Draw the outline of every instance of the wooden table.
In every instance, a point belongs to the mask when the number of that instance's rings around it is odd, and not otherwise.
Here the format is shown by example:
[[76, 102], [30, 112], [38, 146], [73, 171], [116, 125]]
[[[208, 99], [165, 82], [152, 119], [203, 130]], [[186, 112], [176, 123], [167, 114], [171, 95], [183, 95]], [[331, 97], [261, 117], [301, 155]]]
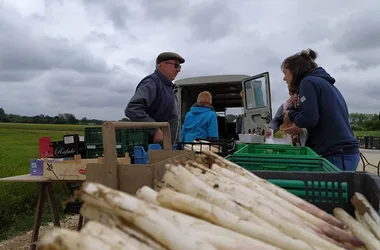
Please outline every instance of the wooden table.
[[1, 182], [25, 182], [36, 183], [38, 186], [38, 195], [36, 208], [32, 234], [30, 249], [35, 250], [38, 239], [39, 232], [43, 207], [45, 203], [45, 194], [48, 201], [53, 222], [54, 226], [60, 227], [60, 222], [58, 216], [56, 204], [53, 196], [53, 192], [52, 185], [53, 181], [49, 178], [41, 176], [33, 176], [29, 174], [15, 176], [3, 178], [0, 179]]

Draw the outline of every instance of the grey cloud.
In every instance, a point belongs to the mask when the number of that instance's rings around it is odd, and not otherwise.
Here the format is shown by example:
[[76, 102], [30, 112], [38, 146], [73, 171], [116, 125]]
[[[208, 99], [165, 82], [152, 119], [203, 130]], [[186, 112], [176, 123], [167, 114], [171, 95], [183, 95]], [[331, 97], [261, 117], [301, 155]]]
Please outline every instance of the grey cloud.
[[348, 58], [354, 62], [355, 63], [344, 63], [337, 69], [340, 71], [344, 71], [359, 70], [363, 71], [375, 68], [380, 65], [380, 57], [376, 56], [380, 54], [380, 47], [376, 49], [364, 49], [356, 51], [349, 51], [345, 53], [344, 53]]
[[302, 39], [305, 43], [318, 43], [325, 40], [330, 36], [332, 31], [330, 30], [328, 21], [325, 17], [325, 19], [321, 18], [322, 19], [316, 19], [305, 23], [304, 28], [302, 28], [298, 34], [298, 37]]
[[[380, 65], [380, 58], [377, 56], [380, 52], [380, 16], [378, 15], [378, 11], [372, 10], [374, 11], [361, 12], [355, 13], [347, 16], [345, 20], [338, 23], [333, 29], [335, 34], [331, 43], [331, 47], [337, 52], [345, 55], [355, 63], [355, 68], [363, 70], [369, 69]], [[343, 67], [342, 70], [350, 69], [352, 67]]]
[[[77, 88], [78, 93], [72, 94], [66, 91], [65, 93], [63, 89], [54, 88], [48, 91], [49, 102], [54, 103], [59, 107], [60, 105], [62, 110], [74, 110], [77, 108], [88, 108], [92, 113], [96, 114], [96, 108], [103, 108], [118, 109], [122, 110], [124, 109], [133, 93], [131, 90], [128, 94], [107, 90], [103, 88], [91, 88], [87, 87], [86, 89], [80, 88]], [[80, 89], [83, 91], [79, 93]]]
[[88, 42], [106, 42], [108, 41], [108, 37], [105, 33], [96, 31], [91, 31], [89, 35], [87, 36], [85, 40]]
[[71, 69], [81, 72], [104, 72], [107, 70], [107, 66], [104, 60], [98, 58], [94, 58], [84, 47], [77, 47], [71, 46], [63, 39], [57, 39], [46, 37], [42, 37], [39, 39], [32, 37], [25, 38], [25, 32], [23, 35], [20, 30], [12, 30], [16, 33], [10, 34], [8, 29], [8, 36], [0, 36], [0, 46], [3, 50], [0, 50], [0, 65], [2, 69], [13, 70], [19, 70], [23, 69], [30, 70], [49, 70], [54, 68]]
[[188, 10], [188, 1], [180, 0], [176, 0], [175, 3], [171, 0], [163, 0], [157, 1], [145, 0], [141, 0], [141, 4], [143, 8], [144, 12], [144, 14], [147, 18], [155, 20], [164, 20], [168, 19], [171, 20], [175, 20], [183, 14], [184, 14], [184, 12]]
[[1, 70], [0, 68], [0, 83], [3, 82], [20, 82], [35, 78], [36, 77], [37, 77], [44, 73], [42, 71], [26, 70]]
[[356, 77], [356, 74], [352, 74], [352, 77], [348, 77], [346, 72], [342, 77], [336, 76], [337, 81], [335, 85], [340, 91], [344, 97], [346, 101], [349, 108], [349, 112], [358, 112], [367, 113], [376, 112], [379, 110], [380, 104], [378, 97], [380, 94], [380, 89], [376, 86], [378, 86], [380, 82], [380, 78], [370, 80], [360, 77]]
[[107, 45], [105, 46], [104, 46], [103, 50], [107, 52], [112, 52], [116, 51], [120, 49], [119, 46], [115, 45]]
[[32, 13], [34, 14], [30, 15], [30, 17], [33, 21], [34, 20], [41, 22], [45, 22], [46, 20], [47, 19], [43, 16], [37, 13]]
[[64, 4], [64, 0], [44, 0], [44, 6], [47, 8], [54, 6], [54, 4], [58, 4], [59, 6], [63, 6]]
[[92, 73], [82, 74], [72, 71], [55, 71], [48, 75], [44, 80], [44, 81], [55, 84], [49, 88], [46, 88], [46, 94], [50, 103], [64, 103], [69, 108], [76, 108], [80, 107], [87, 108], [97, 107], [110, 108], [120, 108], [120, 105], [124, 106], [134, 92], [134, 87], [137, 83], [137, 77], [131, 75], [118, 73], [117, 71], [106, 73]]
[[139, 66], [144, 68], [148, 68], [151, 67], [150, 62], [142, 60], [138, 58], [130, 58], [126, 60], [126, 65], [134, 65]]
[[108, 16], [111, 20], [114, 26], [120, 29], [126, 29], [127, 27], [127, 19], [130, 14], [129, 10], [125, 4], [120, 1], [113, 1], [113, 3], [108, 5], [107, 6], [107, 12]]
[[372, 11], [370, 12], [361, 12], [352, 14], [347, 16], [344, 21], [342, 21], [335, 26], [334, 30], [338, 31], [336, 37], [335, 41], [332, 43], [332, 47], [338, 52], [342, 52], [359, 51], [363, 50], [380, 48], [380, 16], [378, 15], [378, 11]]
[[[86, 7], [93, 6], [91, 7], [100, 8], [104, 12], [106, 16], [112, 23], [115, 28], [119, 30], [126, 30], [128, 25], [127, 23], [128, 17], [130, 17], [132, 14], [125, 2], [121, 1], [112, 1], [90, 0], [82, 0]], [[92, 8], [88, 8], [88, 11], [90, 12], [94, 9]]]
[[215, 0], [192, 6], [190, 10], [189, 24], [192, 31], [193, 38], [199, 40], [214, 41], [227, 36], [231, 34], [238, 26], [239, 21], [239, 14], [232, 10], [228, 8], [228, 4], [222, 4], [218, 1]]
[[261, 47], [261, 48], [252, 49], [248, 56], [251, 58], [255, 58], [255, 59], [259, 65], [261, 65], [269, 67], [276, 67], [279, 72], [280, 72], [280, 66], [284, 58], [280, 57], [275, 51], [269, 48], [265, 47]]
[[95, 58], [83, 45], [73, 45], [69, 43], [68, 39], [64, 38], [37, 37], [30, 32], [26, 23], [24, 27], [23, 23], [17, 24], [17, 18], [16, 14], [9, 18], [10, 15], [3, 15], [7, 10], [0, 8], [0, 33], [2, 34], [0, 37], [0, 76], [3, 81], [23, 81], [37, 76], [48, 70], [59, 69], [73, 70], [79, 72], [106, 72], [109, 70], [105, 61], [100, 58]]

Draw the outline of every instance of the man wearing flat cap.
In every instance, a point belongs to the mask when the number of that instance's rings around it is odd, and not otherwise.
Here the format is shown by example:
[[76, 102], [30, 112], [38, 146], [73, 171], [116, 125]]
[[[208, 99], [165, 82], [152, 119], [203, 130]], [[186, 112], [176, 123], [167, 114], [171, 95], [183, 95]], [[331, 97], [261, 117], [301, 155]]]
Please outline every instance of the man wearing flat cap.
[[[142, 122], [169, 122], [171, 133], [172, 144], [174, 144], [177, 139], [178, 127], [178, 121], [177, 102], [175, 94], [176, 88], [172, 81], [176, 78], [177, 74], [181, 71], [181, 66], [186, 60], [179, 55], [172, 52], [162, 52], [156, 59], [156, 70], [151, 74], [143, 78], [137, 86], [134, 96], [131, 99], [125, 109], [125, 114], [131, 121]], [[161, 129], [153, 129], [148, 131], [151, 138], [150, 141], [154, 143], [163, 141], [163, 133]]]

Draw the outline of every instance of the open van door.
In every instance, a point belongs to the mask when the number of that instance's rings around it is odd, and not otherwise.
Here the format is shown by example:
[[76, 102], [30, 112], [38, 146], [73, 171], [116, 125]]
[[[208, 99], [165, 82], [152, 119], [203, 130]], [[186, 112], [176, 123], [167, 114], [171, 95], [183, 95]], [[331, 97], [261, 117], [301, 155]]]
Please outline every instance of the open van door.
[[272, 119], [271, 97], [270, 88], [270, 84], [269, 73], [265, 72], [258, 75], [247, 78], [242, 81], [242, 86], [244, 94], [244, 133], [254, 133], [264, 135], [267, 124], [269, 124]]

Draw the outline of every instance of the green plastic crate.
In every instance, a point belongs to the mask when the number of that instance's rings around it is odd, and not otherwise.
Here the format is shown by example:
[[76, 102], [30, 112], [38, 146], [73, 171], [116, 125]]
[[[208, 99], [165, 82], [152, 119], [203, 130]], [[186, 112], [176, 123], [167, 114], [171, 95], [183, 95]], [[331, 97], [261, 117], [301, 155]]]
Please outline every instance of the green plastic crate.
[[[148, 135], [147, 130], [143, 129], [115, 129], [116, 145], [117, 153], [118, 151], [122, 155], [127, 152], [129, 153], [132, 158], [133, 154], [134, 146], [143, 146], [145, 150], [147, 150], [148, 142]], [[89, 156], [98, 155], [98, 152], [103, 152], [103, 146], [102, 127], [87, 127], [84, 134], [85, 146], [86, 150], [89, 150]], [[90, 151], [95, 150], [97, 151]]]
[[128, 129], [122, 131], [122, 141], [123, 149], [124, 151], [129, 153], [132, 158], [133, 154], [134, 148], [136, 146], [142, 146], [146, 152], [148, 149], [148, 133], [146, 129]]
[[234, 153], [234, 155], [245, 155], [243, 156], [252, 155], [263, 155], [271, 157], [274, 156], [280, 156], [284, 155], [295, 156], [315, 156], [319, 157], [319, 155], [313, 151], [313, 150], [308, 147], [297, 147], [290, 145], [267, 144], [247, 144], [246, 146], [241, 148]]
[[[86, 158], [91, 159], [89, 158], [94, 158], [103, 157], [104, 149], [102, 148], [97, 148], [95, 149], [86, 149]], [[125, 155], [125, 153], [123, 149], [116, 149], [117, 157], [124, 157]]]
[[337, 172], [286, 172], [264, 171], [252, 171], [252, 173], [261, 178], [269, 181], [286, 189], [290, 192], [303, 199], [308, 201], [323, 210], [332, 215], [334, 210], [337, 206], [343, 209], [352, 216], [355, 216], [355, 208], [350, 200], [356, 191], [357, 192], [362, 193], [378, 213], [379, 209], [380, 179], [376, 174], [362, 172], [345, 171]]
[[[84, 134], [85, 148], [88, 149], [99, 149], [103, 148], [103, 146], [102, 127], [86, 127], [84, 130]], [[115, 129], [116, 144], [116, 148], [121, 150], [123, 148], [122, 141], [122, 131], [119, 129]]]
[[236, 143], [235, 146], [236, 151], [240, 150], [241, 149], [247, 145], [248, 144], [242, 143]]
[[250, 171], [288, 171], [297, 172], [301, 171], [316, 172], [340, 172], [341, 170], [332, 164], [327, 160], [321, 157], [307, 156], [297, 158], [293, 158], [281, 156], [273, 157], [265, 157], [245, 156], [233, 154], [233, 155], [226, 157], [226, 159], [237, 164]]
[[[338, 189], [338, 183], [327, 182], [327, 190], [326, 187], [326, 182], [319, 182], [315, 181], [315, 182], [310, 181], [306, 182], [306, 185], [304, 181], [293, 180], [273, 179], [266, 179], [270, 182], [276, 185], [285, 189], [295, 195], [301, 198], [305, 199], [308, 197], [314, 196], [315, 201], [320, 203], [325, 202], [331, 201], [333, 199], [338, 199], [338, 193], [336, 192]], [[347, 194], [348, 190], [347, 189], [347, 183], [341, 183], [342, 194], [342, 199], [347, 203], [349, 198]], [[306, 186], [310, 190], [314, 188], [317, 189], [320, 187], [321, 191], [319, 192], [306, 191]], [[314, 173], [317, 174], [319, 173]]]
[[[248, 156], [233, 155], [226, 157], [226, 159], [250, 171], [288, 172], [293, 172], [297, 173], [302, 172], [309, 172], [317, 174], [320, 173], [326, 173], [343, 172], [327, 160], [321, 157], [309, 156], [303, 156], [303, 158], [286, 158], [282, 155], [279, 155], [275, 158]], [[295, 180], [273, 179], [267, 178], [268, 181], [283, 188], [297, 196], [304, 199], [307, 197], [306, 185], [311, 191], [312, 187], [321, 189], [323, 191], [319, 194], [314, 192], [314, 197], [321, 198], [316, 200], [319, 202], [328, 202], [329, 200], [338, 198], [336, 191], [339, 187], [335, 184], [333, 189], [332, 183], [327, 183], [327, 190], [324, 182], [315, 182], [309, 181], [305, 186], [305, 182], [300, 180]], [[346, 184], [341, 187], [343, 190], [343, 198], [348, 200], [347, 191], [347, 186]], [[309, 198], [311, 195], [310, 190], [309, 192]]]

